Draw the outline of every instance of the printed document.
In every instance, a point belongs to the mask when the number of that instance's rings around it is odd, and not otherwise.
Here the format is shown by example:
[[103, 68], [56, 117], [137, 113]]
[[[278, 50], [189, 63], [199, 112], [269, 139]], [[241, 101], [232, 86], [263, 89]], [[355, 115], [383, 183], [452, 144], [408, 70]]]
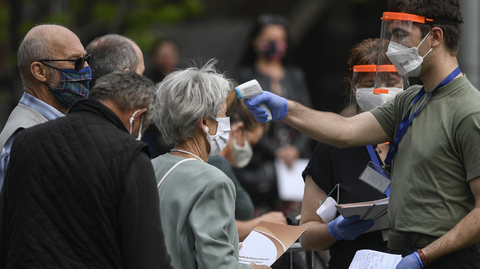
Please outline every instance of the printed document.
[[242, 246], [239, 252], [239, 262], [242, 263], [249, 264], [254, 263], [258, 265], [266, 265], [270, 266], [306, 231], [307, 227], [301, 226], [296, 226], [272, 223], [261, 221], [247, 237], [243, 242]]
[[371, 250], [363, 249], [365, 250], [358, 250], [355, 255], [348, 269], [395, 269], [398, 264], [402, 258], [402, 256], [398, 254], [392, 254]]

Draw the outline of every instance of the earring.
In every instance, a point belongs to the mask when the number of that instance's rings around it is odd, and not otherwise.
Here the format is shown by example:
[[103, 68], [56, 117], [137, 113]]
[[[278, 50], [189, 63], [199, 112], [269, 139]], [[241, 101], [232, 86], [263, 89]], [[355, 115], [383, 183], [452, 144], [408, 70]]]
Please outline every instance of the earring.
[[209, 131], [209, 129], [207, 125], [205, 128], [205, 132], [208, 133]]

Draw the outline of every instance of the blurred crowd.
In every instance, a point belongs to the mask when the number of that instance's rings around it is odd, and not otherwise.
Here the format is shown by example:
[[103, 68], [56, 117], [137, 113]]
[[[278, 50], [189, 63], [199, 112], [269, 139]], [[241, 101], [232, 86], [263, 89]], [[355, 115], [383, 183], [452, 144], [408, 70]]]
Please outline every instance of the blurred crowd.
[[[480, 148], [475, 141], [480, 133], [480, 93], [460, 70], [457, 54], [463, 20], [458, 0], [390, 0], [381, 20], [382, 31], [378, 37], [366, 37], [350, 49], [345, 67], [349, 72], [339, 113], [315, 111], [304, 70], [287, 60], [292, 56], [289, 21], [277, 14], [265, 13], [256, 18], [249, 33], [235, 73], [230, 77], [220, 71], [216, 58], [205, 61], [182, 59], [182, 49], [176, 40], [167, 37], [157, 41], [147, 67], [143, 52], [134, 40], [114, 33], [100, 36], [84, 47], [76, 34], [64, 26], [53, 24], [37, 25], [28, 31], [18, 48], [18, 66], [24, 92], [0, 134], [0, 268], [318, 268], [347, 269], [358, 251], [366, 249], [400, 255], [396, 268], [477, 268], [480, 263], [479, 229], [480, 164], [476, 161]], [[303, 251], [278, 256], [273, 264], [245, 264], [240, 261], [242, 243], [261, 221], [282, 225], [305, 226], [308, 230], [297, 240]], [[388, 210], [369, 220], [358, 215], [342, 216], [336, 209], [340, 204], [367, 203], [380, 200], [389, 204]], [[281, 190], [296, 191], [285, 186], [284, 171], [291, 171], [297, 175], [286, 180], [302, 190], [298, 199], [288, 198]], [[256, 96], [242, 98], [244, 83], [252, 83]], [[419, 79], [423, 85], [410, 85], [410, 76]]]

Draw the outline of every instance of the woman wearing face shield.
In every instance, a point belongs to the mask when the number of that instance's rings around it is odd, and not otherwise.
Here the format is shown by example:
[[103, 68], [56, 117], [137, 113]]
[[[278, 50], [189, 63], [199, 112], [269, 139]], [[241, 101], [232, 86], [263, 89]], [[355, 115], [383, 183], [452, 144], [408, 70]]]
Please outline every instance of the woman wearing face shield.
[[275, 222], [273, 223], [287, 224], [286, 218], [282, 212], [270, 212], [254, 218], [254, 205], [249, 195], [244, 189], [238, 181], [231, 166], [240, 169], [244, 168], [250, 161], [253, 155], [252, 147], [258, 142], [268, 127], [269, 123], [259, 123], [249, 111], [243, 102], [237, 98], [234, 91], [231, 91], [226, 100], [227, 106], [227, 110], [226, 114], [230, 119], [231, 128], [229, 140], [225, 148], [219, 155], [209, 157], [208, 163], [220, 169], [234, 182], [236, 189], [235, 212], [235, 218], [240, 241], [243, 241], [246, 237], [260, 221]]
[[168, 252], [172, 258], [172, 265], [177, 268], [269, 268], [268, 266], [246, 265], [238, 262], [239, 242], [234, 216], [235, 208], [235, 188], [231, 179], [218, 169], [206, 163], [208, 157], [219, 154], [229, 142], [230, 121], [226, 114], [227, 105], [226, 100], [228, 94], [233, 87], [233, 83], [215, 70], [215, 60], [211, 60], [201, 68], [190, 68], [169, 74], [158, 86], [157, 93], [160, 100], [159, 115], [157, 125], [167, 142], [172, 142], [176, 145], [171, 151], [152, 160], [157, 179], [163, 228]]
[[[324, 202], [330, 194], [337, 202], [341, 204], [375, 200], [385, 198], [386, 196], [358, 178], [370, 161], [382, 165], [389, 148], [388, 144], [339, 148], [325, 144], [319, 142], [310, 161], [303, 173], [305, 181], [305, 188], [300, 225], [308, 226], [307, 232], [300, 239], [303, 248], [307, 250], [329, 250], [330, 254], [329, 269], [347, 269], [358, 249], [370, 249], [384, 251], [387, 245], [381, 231], [365, 232], [373, 226], [373, 220], [359, 221], [357, 216], [346, 218], [342, 216], [324, 214], [321, 210], [317, 213], [319, 202]], [[350, 53], [348, 64], [352, 72], [349, 78], [349, 87], [346, 94], [349, 105], [342, 111], [344, 116], [352, 116], [371, 109], [393, 99], [398, 92], [402, 91], [402, 79], [391, 65], [378, 66], [377, 73], [378, 52], [380, 43], [379, 39], [366, 39], [353, 47]]]

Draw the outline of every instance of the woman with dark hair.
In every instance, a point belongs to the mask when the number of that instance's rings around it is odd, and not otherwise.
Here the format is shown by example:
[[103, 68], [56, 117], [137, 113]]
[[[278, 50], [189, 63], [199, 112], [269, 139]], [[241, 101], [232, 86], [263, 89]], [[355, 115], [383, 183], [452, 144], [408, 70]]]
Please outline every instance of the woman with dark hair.
[[[309, 94], [303, 72], [300, 68], [287, 65], [289, 53], [288, 48], [288, 21], [281, 16], [272, 14], [263, 14], [256, 20], [248, 38], [247, 48], [242, 58], [238, 77], [238, 81], [242, 83], [255, 78], [265, 91], [269, 91], [311, 107]], [[268, 131], [254, 148], [254, 154], [253, 161], [244, 169], [235, 171], [236, 175], [250, 194], [256, 206], [267, 206], [267, 210], [278, 209], [276, 203], [278, 199], [274, 161], [277, 158], [281, 159], [289, 166], [298, 158], [302, 157], [307, 158], [311, 155], [310, 146], [312, 141], [305, 135], [279, 121], [272, 122]]]
[[[389, 144], [343, 148], [338, 148], [327, 144], [319, 143], [316, 148], [310, 161], [303, 173], [305, 181], [305, 187], [300, 224], [308, 227], [307, 231], [300, 239], [300, 243], [305, 250], [315, 250], [320, 251], [330, 249], [329, 269], [339, 269], [348, 268], [357, 250], [368, 249], [383, 251], [388, 247], [381, 231], [365, 232], [373, 226], [373, 220], [360, 221], [340, 216], [331, 220], [321, 218], [316, 212], [320, 202], [325, 201], [331, 192], [334, 199], [343, 204], [375, 200], [385, 198], [384, 194], [358, 179], [360, 175], [370, 161], [382, 164], [389, 149]], [[344, 116], [353, 116], [367, 110], [371, 109], [374, 103], [378, 104], [378, 97], [373, 92], [378, 59], [379, 39], [367, 39], [354, 46], [351, 50], [348, 64], [352, 72], [349, 78], [348, 99], [350, 103], [348, 109], [344, 109]], [[387, 81], [388, 97], [384, 100], [393, 98], [397, 89], [402, 90], [402, 79], [391, 65], [390, 65], [378, 68], [386, 71], [377, 74], [386, 78], [382, 81]]]

